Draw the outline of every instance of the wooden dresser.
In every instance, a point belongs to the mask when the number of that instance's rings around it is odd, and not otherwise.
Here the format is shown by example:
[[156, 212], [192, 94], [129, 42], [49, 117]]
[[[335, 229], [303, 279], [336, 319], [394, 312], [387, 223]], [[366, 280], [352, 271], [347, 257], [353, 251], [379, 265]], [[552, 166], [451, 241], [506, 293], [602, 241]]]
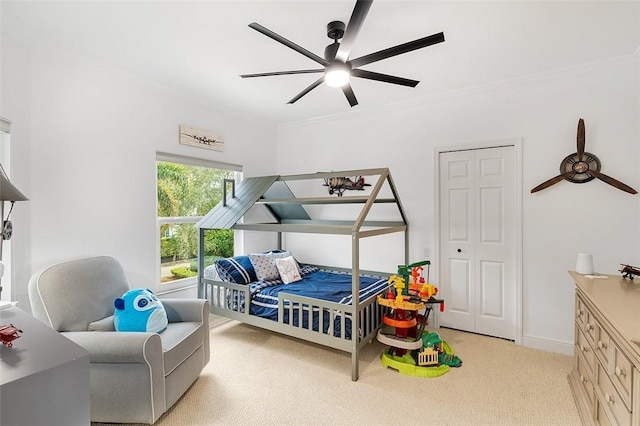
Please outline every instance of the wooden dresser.
[[623, 279], [621, 275], [608, 275], [603, 278], [590, 278], [570, 271], [576, 286], [575, 313], [575, 343], [573, 368], [568, 378], [583, 424], [620, 425], [640, 426], [640, 277], [633, 281]]

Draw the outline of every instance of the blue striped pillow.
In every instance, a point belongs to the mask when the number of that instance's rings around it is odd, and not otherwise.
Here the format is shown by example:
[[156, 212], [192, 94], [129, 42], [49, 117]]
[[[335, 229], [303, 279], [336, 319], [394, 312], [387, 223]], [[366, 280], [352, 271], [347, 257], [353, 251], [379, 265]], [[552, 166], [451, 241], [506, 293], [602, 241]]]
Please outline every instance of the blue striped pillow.
[[258, 280], [253, 265], [248, 256], [236, 256], [229, 258], [219, 259], [215, 261], [215, 267], [219, 276], [222, 281], [240, 284], [248, 284]]

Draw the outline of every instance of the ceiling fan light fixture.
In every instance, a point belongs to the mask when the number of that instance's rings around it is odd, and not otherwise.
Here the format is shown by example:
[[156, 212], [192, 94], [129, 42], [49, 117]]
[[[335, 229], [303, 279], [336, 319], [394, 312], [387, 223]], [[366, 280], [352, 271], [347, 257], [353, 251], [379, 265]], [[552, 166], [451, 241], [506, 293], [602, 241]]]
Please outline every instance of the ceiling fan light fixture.
[[255, 22], [251, 23], [249, 27], [325, 67], [321, 68], [248, 74], [240, 75], [244, 78], [304, 74], [311, 73], [323, 73], [323, 75], [309, 85], [287, 103], [293, 104], [323, 83], [332, 87], [340, 87], [351, 107], [358, 105], [357, 99], [350, 84], [350, 78], [354, 77], [409, 87], [415, 87], [420, 81], [360, 69], [362, 66], [410, 52], [445, 41], [444, 36], [442, 32], [384, 49], [353, 59], [351, 55], [352, 48], [374, 0], [357, 0], [347, 26], [341, 21], [332, 21], [327, 26], [327, 36], [334, 41], [324, 49], [324, 58], [287, 39]]
[[325, 75], [325, 82], [328, 86], [333, 87], [341, 87], [349, 83], [350, 77], [350, 69], [344, 64], [334, 64], [326, 68]]

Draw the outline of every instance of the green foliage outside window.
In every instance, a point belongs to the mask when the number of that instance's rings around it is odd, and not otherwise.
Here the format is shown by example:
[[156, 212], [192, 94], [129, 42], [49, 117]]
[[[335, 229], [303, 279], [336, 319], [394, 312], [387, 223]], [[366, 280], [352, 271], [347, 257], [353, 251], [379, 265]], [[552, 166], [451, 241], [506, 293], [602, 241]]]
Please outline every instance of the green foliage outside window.
[[[157, 166], [157, 217], [183, 217], [202, 216], [208, 213], [221, 199], [224, 179], [234, 179], [233, 171], [158, 161]], [[161, 224], [161, 236], [160, 249], [161, 263], [174, 263], [183, 261], [188, 264], [197, 257], [198, 247], [197, 230], [193, 223]], [[207, 258], [228, 257], [233, 256], [233, 230], [212, 230], [205, 233], [205, 254]], [[183, 278], [184, 271], [180, 271], [173, 275], [177, 278]]]
[[[197, 231], [193, 224], [181, 224], [177, 225], [166, 225], [171, 228], [172, 236], [161, 238], [161, 254], [162, 262], [175, 262], [179, 260], [189, 259], [197, 257]], [[233, 230], [221, 229], [219, 230], [208, 230], [205, 234], [205, 255], [218, 258], [223, 257], [229, 257], [233, 256], [234, 250], [234, 237]]]
[[182, 266], [175, 268], [171, 269], [171, 271], [172, 275], [179, 279], [193, 277], [197, 275], [197, 272], [193, 271], [190, 268]]

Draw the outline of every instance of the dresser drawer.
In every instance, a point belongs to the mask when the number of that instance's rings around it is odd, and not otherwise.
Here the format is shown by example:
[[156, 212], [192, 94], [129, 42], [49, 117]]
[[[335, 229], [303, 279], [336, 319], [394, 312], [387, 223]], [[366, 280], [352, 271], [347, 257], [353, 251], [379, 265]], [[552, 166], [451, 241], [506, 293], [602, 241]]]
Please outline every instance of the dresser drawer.
[[611, 342], [612, 344], [610, 371], [611, 378], [614, 385], [620, 393], [628, 408], [631, 408], [633, 376], [634, 369], [628, 358], [623, 354], [621, 350], [615, 342]]
[[588, 339], [591, 344], [595, 346], [596, 338], [596, 328], [597, 322], [589, 309], [578, 295], [576, 298], [576, 322], [584, 333]]
[[626, 426], [631, 425], [631, 413], [628, 409], [619, 393], [616, 389], [603, 367], [598, 363], [597, 368], [598, 372], [597, 377], [596, 393], [598, 397], [598, 403], [608, 408], [608, 410], [617, 424]]
[[591, 378], [595, 378], [595, 368], [596, 362], [593, 348], [592, 348], [584, 334], [576, 323], [576, 332], [575, 330], [576, 341], [575, 343], [576, 347], [575, 349], [576, 353], [583, 357], [585, 366], [585, 369]]
[[595, 416], [595, 420], [597, 425], [606, 426], [612, 426], [612, 422], [609, 419], [603, 407], [602, 403], [598, 400], [596, 401]]
[[593, 376], [587, 370], [586, 363], [584, 357], [579, 353], [575, 356], [577, 376], [577, 380], [581, 385], [581, 387], [589, 402], [589, 406], [593, 406], [595, 399], [595, 395], [593, 383]]
[[588, 309], [587, 314], [583, 328], [585, 335], [591, 344], [595, 347], [596, 343], [596, 328], [597, 322]]
[[575, 314], [575, 318], [576, 322], [580, 328], [584, 327], [586, 321], [587, 313], [587, 308], [585, 304], [580, 297], [576, 293], [575, 307], [576, 309]]
[[609, 335], [605, 329], [596, 321], [595, 336], [595, 340], [594, 349], [596, 356], [603, 365], [607, 366], [609, 357], [609, 349], [611, 346], [611, 339]]

